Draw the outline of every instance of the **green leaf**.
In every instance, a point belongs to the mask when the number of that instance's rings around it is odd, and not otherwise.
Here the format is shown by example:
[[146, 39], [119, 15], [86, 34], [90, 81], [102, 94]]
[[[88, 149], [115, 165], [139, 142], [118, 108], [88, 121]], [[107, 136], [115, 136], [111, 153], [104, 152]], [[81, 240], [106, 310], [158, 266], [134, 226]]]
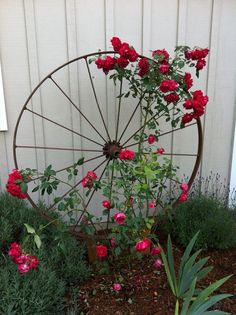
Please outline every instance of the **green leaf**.
[[28, 233], [31, 234], [35, 234], [36, 232], [34, 228], [27, 224], [24, 224], [24, 226], [25, 226]]
[[42, 243], [40, 238], [39, 235], [35, 234], [34, 237], [34, 241], [38, 249], [40, 249]]
[[167, 257], [170, 271], [174, 287], [175, 287], [175, 291], [177, 296], [178, 296], [179, 292], [178, 292], [176, 276], [175, 274], [174, 263], [173, 252], [171, 239], [169, 235], [168, 234], [167, 251]]
[[160, 245], [159, 243], [158, 245], [161, 249], [161, 255], [164, 266], [168, 281], [169, 284], [173, 294], [176, 296], [176, 292], [174, 284], [172, 279], [171, 274], [168, 263], [166, 256], [164, 252], [164, 251]]
[[82, 165], [84, 162], [84, 157], [80, 158], [77, 162], [77, 165]]
[[188, 292], [187, 293], [186, 298], [184, 302], [182, 310], [180, 314], [181, 315], [187, 315], [188, 313], [189, 306], [193, 297], [195, 290], [197, 279], [196, 277], [192, 282], [192, 283]]
[[26, 183], [25, 182], [21, 182], [20, 184], [20, 188], [22, 193], [27, 193], [28, 189], [28, 187]]
[[31, 191], [34, 192], [35, 192], [39, 190], [39, 186], [37, 186]]

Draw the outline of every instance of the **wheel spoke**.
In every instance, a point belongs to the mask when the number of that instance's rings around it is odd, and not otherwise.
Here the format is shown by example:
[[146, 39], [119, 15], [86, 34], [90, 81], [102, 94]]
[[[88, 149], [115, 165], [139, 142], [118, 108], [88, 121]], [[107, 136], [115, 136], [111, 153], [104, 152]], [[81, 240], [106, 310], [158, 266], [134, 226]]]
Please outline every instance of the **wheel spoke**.
[[149, 119], [146, 122], [146, 123], [142, 126], [135, 132], [123, 143], [122, 147], [134, 137], [138, 132], [142, 130], [147, 126], [149, 122], [156, 118], [157, 119], [158, 119], [165, 115], [165, 111], [162, 115], [158, 116], [160, 114], [158, 113], [157, 113]]
[[85, 149], [68, 148], [58, 147], [54, 147], [38, 146], [33, 146], [19, 145], [14, 146], [17, 148], [29, 148], [38, 149], [55, 150], [59, 150], [72, 151], [89, 152], [104, 152], [101, 150]]
[[134, 110], [131, 116], [124, 129], [118, 141], [119, 142], [120, 142], [124, 134], [133, 118], [136, 112], [139, 107], [142, 100], [144, 96], [143, 94], [142, 97], [141, 95], [139, 101]]
[[105, 129], [109, 140], [111, 140], [108, 131], [103, 115], [99, 104], [97, 96], [94, 85], [91, 73], [87, 59], [88, 58], [84, 58], [86, 63], [86, 66], [88, 71], [89, 77], [93, 92], [95, 99], [96, 104], [99, 112]]
[[88, 123], [96, 132], [106, 143], [106, 140], [94, 126], [90, 121], [82, 112], [65, 92], [51, 76], [50, 78], [51, 80], [62, 93], [69, 101], [77, 110], [81, 115]]
[[[112, 171], [111, 175], [110, 190], [109, 199], [111, 202], [112, 190], [113, 186], [114, 170], [114, 159], [112, 162]], [[108, 231], [109, 226], [110, 216], [110, 211], [108, 211], [107, 222], [106, 228]]]
[[[86, 204], [84, 209], [76, 223], [73, 228], [73, 230], [75, 230], [79, 223], [85, 212], [89, 212], [87, 210], [87, 208], [96, 190], [95, 187], [92, 191], [92, 192]], [[110, 161], [109, 159], [107, 162], [107, 163], [104, 168], [98, 180], [99, 182], [103, 176], [105, 172], [106, 168], [108, 165]], [[93, 170], [95, 170], [103, 164], [104, 164], [106, 160], [98, 166], [96, 169]]]
[[87, 140], [96, 144], [103, 147], [103, 145], [94, 140], [91, 139], [73, 130], [58, 123], [48, 118], [47, 117], [36, 112], [27, 108], [26, 109], [26, 110], [50, 122], [58, 126], [75, 134], [85, 139], [87, 139]]
[[122, 96], [121, 98], [122, 91], [123, 79], [121, 79], [120, 84], [119, 100], [118, 110], [117, 119], [116, 132], [115, 139], [117, 142], [118, 134], [119, 125], [120, 115], [121, 102]]

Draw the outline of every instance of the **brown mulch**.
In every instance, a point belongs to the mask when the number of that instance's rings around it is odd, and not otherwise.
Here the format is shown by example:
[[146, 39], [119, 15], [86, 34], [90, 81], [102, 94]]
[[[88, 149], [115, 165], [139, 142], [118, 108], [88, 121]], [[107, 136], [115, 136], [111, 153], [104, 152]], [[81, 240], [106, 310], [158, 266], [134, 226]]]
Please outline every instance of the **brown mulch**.
[[[114, 276], [110, 275], [99, 275], [95, 274], [86, 282], [80, 286], [80, 294], [79, 299], [80, 307], [86, 315], [174, 315], [175, 300], [169, 288], [163, 267], [159, 272], [154, 272], [154, 268], [146, 258], [134, 264], [133, 269], [125, 268], [121, 270], [122, 282], [123, 286], [121, 291], [117, 293], [112, 291], [112, 284], [116, 281]], [[216, 309], [227, 312], [233, 315], [236, 315], [236, 248], [228, 250], [223, 250], [203, 252], [202, 257], [210, 256], [208, 264], [215, 267], [206, 279], [202, 280], [199, 287], [204, 288], [213, 282], [230, 274], [234, 274], [231, 279], [226, 282], [216, 293], [229, 293], [235, 295], [218, 303]], [[182, 248], [175, 247], [174, 251], [177, 267], [179, 264], [180, 258], [183, 252]]]

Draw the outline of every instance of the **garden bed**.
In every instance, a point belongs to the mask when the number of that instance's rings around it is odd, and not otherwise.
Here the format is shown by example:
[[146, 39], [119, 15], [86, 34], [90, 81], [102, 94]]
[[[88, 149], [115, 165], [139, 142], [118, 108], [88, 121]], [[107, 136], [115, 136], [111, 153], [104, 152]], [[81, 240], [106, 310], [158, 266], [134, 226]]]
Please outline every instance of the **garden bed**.
[[[86, 315], [104, 315], [108, 314], [121, 315], [131, 314], [136, 315], [174, 315], [175, 301], [167, 283], [166, 275], [163, 268], [158, 272], [154, 273], [152, 265], [148, 264], [148, 260], [143, 260], [136, 263], [131, 270], [128, 268], [120, 271], [123, 278], [123, 284], [122, 291], [118, 292], [112, 292], [112, 284], [116, 281], [113, 275], [99, 275], [95, 274], [86, 282], [80, 286], [80, 296], [78, 297], [81, 308]], [[220, 251], [218, 250], [204, 252], [201, 256], [210, 256], [208, 265], [215, 266], [207, 278], [200, 282], [200, 288], [204, 288], [215, 281], [228, 275], [233, 273], [233, 277], [224, 284], [218, 291], [218, 293], [230, 293], [234, 295], [232, 298], [229, 298], [217, 304], [214, 308], [223, 311], [228, 312], [233, 315], [236, 315], [236, 248]], [[174, 252], [176, 259], [176, 264], [178, 267], [183, 250], [179, 247], [175, 246]]]

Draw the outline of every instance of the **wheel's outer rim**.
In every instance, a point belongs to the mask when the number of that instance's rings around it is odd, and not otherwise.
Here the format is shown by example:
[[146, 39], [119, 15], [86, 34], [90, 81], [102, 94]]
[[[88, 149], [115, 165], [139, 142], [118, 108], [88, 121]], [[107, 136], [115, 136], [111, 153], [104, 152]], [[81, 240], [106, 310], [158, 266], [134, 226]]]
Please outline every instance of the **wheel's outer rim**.
[[[14, 132], [13, 139], [13, 157], [16, 170], [18, 168], [17, 155], [16, 151], [17, 147], [16, 141], [18, 129], [21, 119], [23, 114], [26, 109], [26, 107], [33, 96], [40, 86], [48, 79], [50, 79], [53, 74], [72, 63], [83, 59], [87, 60], [88, 57], [110, 54], [115, 54], [118, 52], [112, 51], [99, 51], [92, 53], [88, 54], [72, 59], [58, 67], [51, 72], [45, 77], [44, 77], [31, 93], [24, 104], [22, 109], [17, 120]], [[187, 184], [190, 189], [197, 174], [200, 164], [202, 156], [203, 146], [203, 135], [202, 126], [200, 118], [196, 119], [198, 131], [198, 147], [196, 157], [197, 157], [189, 180]], [[27, 198], [33, 207], [39, 211], [43, 217], [50, 221], [55, 220], [55, 219], [51, 217], [48, 213], [44, 211], [37, 206], [32, 199], [28, 193]], [[180, 203], [179, 198], [172, 204], [173, 209]], [[156, 61], [148, 57], [142, 55], [138, 55], [139, 59], [144, 57], [150, 60]]]

